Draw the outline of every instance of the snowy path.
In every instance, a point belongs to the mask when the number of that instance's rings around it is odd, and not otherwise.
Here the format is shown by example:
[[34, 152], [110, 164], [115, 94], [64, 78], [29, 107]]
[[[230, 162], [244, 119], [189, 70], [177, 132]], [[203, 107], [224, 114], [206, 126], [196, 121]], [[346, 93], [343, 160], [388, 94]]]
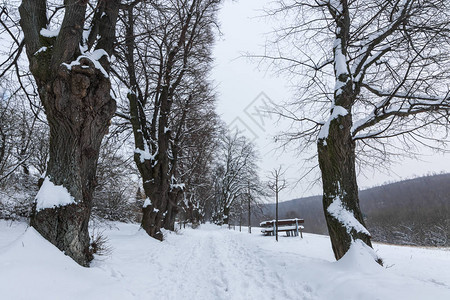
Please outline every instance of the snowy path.
[[[142, 252], [131, 261], [129, 266], [124, 268], [122, 260], [129, 260], [129, 250], [126, 246], [116, 250], [114, 256], [108, 264], [111, 274], [121, 274], [124, 278], [128, 278], [127, 286], [137, 286], [133, 290], [144, 290], [156, 299], [309, 299], [308, 292], [298, 281], [295, 277], [290, 278], [272, 269], [276, 262], [272, 261], [272, 256], [264, 254], [264, 251], [245, 240], [246, 236], [223, 230], [219, 230], [214, 226], [201, 230], [189, 230], [180, 235], [171, 234], [166, 242]], [[123, 236], [116, 232], [111, 234], [111, 243], [116, 244], [123, 243]], [[140, 269], [136, 270], [136, 266], [140, 263]], [[105, 267], [100, 264], [100, 268]], [[284, 262], [281, 267], [285, 266]]]
[[1, 299], [81, 299], [85, 300], [185, 299], [231, 300], [300, 299], [375, 300], [422, 299], [450, 300], [450, 249], [431, 249], [378, 245], [374, 247], [384, 259], [389, 268], [381, 268], [361, 252], [355, 251], [338, 262], [334, 261], [328, 237], [306, 234], [304, 239], [281, 237], [277, 244], [273, 237], [263, 237], [257, 232], [251, 235], [207, 225], [197, 230], [187, 229], [178, 234], [168, 234], [162, 243], [149, 238], [137, 225], [117, 223], [113, 229], [108, 229], [104, 232], [113, 248], [110, 256], [95, 258], [91, 268], [80, 267], [37, 234], [33, 229], [26, 230], [25, 224], [9, 224], [0, 220], [0, 281]]

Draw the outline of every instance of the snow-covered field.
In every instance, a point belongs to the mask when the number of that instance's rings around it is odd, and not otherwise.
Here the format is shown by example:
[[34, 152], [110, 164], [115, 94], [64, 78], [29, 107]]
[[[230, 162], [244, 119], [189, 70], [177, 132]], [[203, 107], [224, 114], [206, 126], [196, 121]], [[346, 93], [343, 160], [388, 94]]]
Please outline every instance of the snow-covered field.
[[385, 262], [385, 267], [379, 267], [361, 248], [355, 247], [339, 262], [334, 261], [328, 237], [309, 234], [304, 234], [304, 239], [281, 237], [277, 244], [274, 238], [261, 236], [256, 228], [252, 234], [230, 230], [212, 225], [204, 225], [198, 230], [186, 229], [177, 234], [167, 234], [163, 243], [150, 239], [137, 225], [114, 223], [114, 227], [105, 231], [112, 248], [111, 255], [96, 257], [91, 268], [80, 267], [50, 244], [25, 224], [0, 221], [0, 299], [201, 299], [346, 299], [439, 299], [450, 300], [450, 249], [431, 249], [374, 245], [375, 249]]

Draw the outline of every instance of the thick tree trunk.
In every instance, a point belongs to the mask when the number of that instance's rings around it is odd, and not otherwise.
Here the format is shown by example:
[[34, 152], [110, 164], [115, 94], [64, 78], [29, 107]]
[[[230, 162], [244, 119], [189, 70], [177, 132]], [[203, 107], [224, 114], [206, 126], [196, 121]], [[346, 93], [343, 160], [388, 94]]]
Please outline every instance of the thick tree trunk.
[[151, 201], [151, 204], [143, 208], [143, 214], [141, 223], [141, 227], [146, 231], [148, 235], [152, 237], [161, 241], [163, 240], [163, 235], [160, 228], [163, 228], [165, 206], [164, 204], [165, 202], [161, 194], [154, 188], [150, 188], [150, 190], [147, 189], [148, 192], [147, 196], [149, 194], [156, 200]]
[[[341, 116], [331, 121], [329, 128], [329, 133], [327, 139], [319, 139], [318, 146], [319, 165], [322, 173], [323, 193], [323, 206], [333, 250], [335, 255], [336, 259], [340, 259], [348, 250], [353, 240], [359, 239], [363, 241], [371, 247], [370, 237], [363, 227], [365, 227], [359, 204], [358, 191], [355, 168], [355, 143], [352, 138], [350, 133], [351, 123], [351, 114], [345, 116]], [[334, 203], [332, 209], [329, 207]], [[341, 217], [337, 217], [340, 213]]]
[[[175, 230], [175, 218], [178, 212], [178, 206], [175, 204], [179, 195], [175, 191], [174, 193], [170, 192], [170, 187], [168, 177], [160, 175], [149, 180], [148, 177], [143, 176], [144, 182], [144, 190], [151, 200], [148, 206], [143, 207], [143, 216], [141, 226], [150, 236], [160, 240], [164, 239], [160, 228], [162, 228], [173, 231]], [[148, 181], [159, 183], [157, 184], [148, 183]]]
[[103, 137], [107, 132], [110, 120], [115, 110], [115, 101], [110, 98], [110, 81], [88, 60], [83, 62], [85, 68], [75, 66], [69, 71], [66, 67], [61, 67], [57, 76], [53, 81], [39, 86], [50, 128], [50, 153], [47, 172], [47, 176], [53, 184], [64, 186], [77, 203], [61, 207], [44, 209], [33, 213], [31, 219], [31, 225], [37, 229], [43, 236], [80, 264], [86, 266], [91, 258], [89, 247], [88, 220], [90, 216], [92, 196], [95, 185], [95, 175], [100, 146]]
[[[65, 15], [59, 33], [54, 36], [41, 35], [41, 29], [47, 27], [47, 4], [45, 0], [23, 0], [19, 10], [21, 17], [20, 24], [23, 30], [25, 43], [31, 71], [36, 81], [38, 91], [46, 113], [50, 129], [49, 159], [46, 176], [55, 185], [64, 187], [73, 199], [73, 203], [61, 206], [45, 205], [34, 206], [30, 223], [39, 233], [81, 265], [88, 266], [92, 256], [89, 250], [88, 220], [90, 216], [93, 190], [96, 184], [95, 177], [100, 145], [103, 137], [107, 132], [109, 124], [116, 107], [115, 102], [110, 95], [111, 84], [108, 75], [109, 63], [106, 57], [112, 53], [115, 29], [120, 0], [99, 1], [98, 9], [103, 17], [92, 20], [101, 27], [94, 37], [101, 52], [105, 53], [99, 61], [102, 68], [86, 57], [82, 58], [80, 47], [83, 43], [82, 39], [87, 1], [65, 0]], [[74, 61], [74, 65], [68, 66]]]
[[[144, 205], [141, 226], [150, 236], [159, 240], [163, 240], [163, 235], [161, 229], [164, 225], [165, 216], [168, 209], [170, 186], [168, 176], [168, 167], [167, 146], [168, 142], [164, 137], [166, 133], [162, 132], [163, 136], [159, 136], [157, 142], [151, 137], [146, 126], [146, 121], [145, 114], [139, 101], [138, 96], [134, 93], [129, 93], [128, 97], [130, 104], [130, 112], [136, 148], [134, 159], [142, 178], [144, 191], [147, 199]], [[151, 149], [152, 146], [157, 149]], [[162, 117], [160, 120], [164, 121]], [[150, 145], [148, 143], [155, 143]]]

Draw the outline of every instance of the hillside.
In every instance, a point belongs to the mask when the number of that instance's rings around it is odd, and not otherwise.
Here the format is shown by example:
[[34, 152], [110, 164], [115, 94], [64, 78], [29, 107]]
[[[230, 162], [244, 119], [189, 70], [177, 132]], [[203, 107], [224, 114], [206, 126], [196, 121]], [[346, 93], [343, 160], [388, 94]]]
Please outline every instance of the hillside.
[[[361, 208], [365, 217], [366, 224], [375, 241], [405, 245], [450, 246], [450, 174], [441, 174], [412, 179], [363, 190], [360, 194]], [[279, 208], [280, 218], [300, 217], [305, 219], [305, 231], [320, 234], [328, 234], [322, 208], [321, 196], [313, 196], [280, 203]], [[275, 204], [264, 205], [265, 217], [259, 217], [258, 221], [268, 217], [273, 218], [275, 210]]]
[[310, 234], [305, 234], [304, 238], [283, 238], [277, 243], [274, 238], [230, 230], [206, 223], [196, 230], [188, 229], [176, 233], [167, 233], [164, 243], [150, 238], [135, 224], [113, 223], [101, 229], [111, 248], [109, 255], [96, 257], [89, 269], [81, 267], [40, 236], [33, 228], [27, 228], [25, 223], [0, 221], [0, 287], [3, 299], [83, 299], [87, 300], [108, 299], [132, 300], [137, 299], [238, 300], [245, 299], [307, 299], [311, 300], [334, 299], [382, 299], [386, 300], [409, 299], [450, 299], [450, 257], [447, 249], [428, 249], [374, 244], [375, 252], [385, 260], [384, 268], [375, 263], [368, 249], [356, 242], [340, 262], [335, 262], [328, 237]]

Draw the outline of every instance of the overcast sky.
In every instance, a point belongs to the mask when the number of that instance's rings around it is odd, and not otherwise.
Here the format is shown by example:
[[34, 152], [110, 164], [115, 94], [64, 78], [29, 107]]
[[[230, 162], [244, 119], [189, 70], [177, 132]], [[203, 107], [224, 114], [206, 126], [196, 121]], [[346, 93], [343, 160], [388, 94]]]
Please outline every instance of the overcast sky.
[[[291, 152], [274, 151], [276, 146], [273, 142], [273, 137], [285, 123], [277, 123], [275, 117], [263, 114], [264, 107], [270, 106], [271, 102], [280, 103], [293, 97], [292, 93], [283, 79], [276, 76], [271, 72], [257, 66], [257, 62], [252, 62], [242, 56], [244, 52], [257, 53], [263, 53], [267, 34], [273, 30], [274, 24], [270, 24], [267, 19], [260, 17], [263, 15], [262, 7], [271, 1], [253, 0], [245, 0], [235, 1], [227, 0], [220, 11], [219, 18], [223, 35], [219, 38], [214, 49], [215, 65], [212, 76], [217, 85], [219, 95], [218, 112], [229, 127], [238, 129], [255, 142], [261, 157], [261, 175], [264, 180], [270, 170], [277, 167], [281, 164], [288, 169], [286, 177], [292, 182], [299, 178], [302, 172], [302, 156], [295, 155]], [[357, 177], [360, 190], [390, 181], [395, 181], [427, 174], [431, 172], [450, 172], [450, 155], [438, 155], [425, 151], [421, 161], [405, 160], [395, 165], [384, 174], [377, 171], [367, 173], [367, 178], [362, 176]], [[308, 187], [313, 176], [301, 181], [295, 188], [285, 191], [281, 196], [282, 201], [300, 197], [321, 194], [321, 186], [317, 185], [312, 188]]]

